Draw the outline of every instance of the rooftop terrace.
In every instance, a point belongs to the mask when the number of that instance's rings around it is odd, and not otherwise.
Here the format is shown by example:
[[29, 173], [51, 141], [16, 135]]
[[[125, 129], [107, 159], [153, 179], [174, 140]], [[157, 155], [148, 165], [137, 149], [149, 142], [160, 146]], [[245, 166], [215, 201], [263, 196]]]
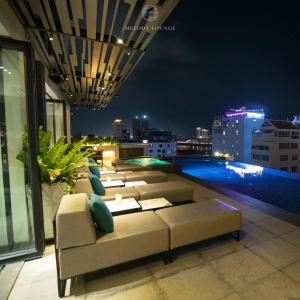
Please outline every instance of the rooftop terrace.
[[[169, 180], [178, 180], [183, 181], [194, 187], [194, 195], [195, 201], [209, 201], [213, 199], [219, 199], [242, 210], [243, 218], [242, 234], [239, 242], [228, 235], [195, 244], [191, 246], [181, 248], [175, 252], [175, 262], [165, 265], [160, 256], [153, 256], [84, 276], [79, 276], [71, 280], [67, 286], [66, 299], [192, 299], [298, 299], [300, 294], [300, 228], [265, 213], [251, 204], [246, 196], [237, 201], [210, 189], [206, 188], [175, 174], [169, 174]], [[55, 258], [53, 246], [48, 246], [42, 258], [15, 265], [20, 271], [9, 296], [9, 300], [24, 299], [57, 299]], [[0, 275], [9, 278], [9, 274], [13, 272], [11, 266]]]

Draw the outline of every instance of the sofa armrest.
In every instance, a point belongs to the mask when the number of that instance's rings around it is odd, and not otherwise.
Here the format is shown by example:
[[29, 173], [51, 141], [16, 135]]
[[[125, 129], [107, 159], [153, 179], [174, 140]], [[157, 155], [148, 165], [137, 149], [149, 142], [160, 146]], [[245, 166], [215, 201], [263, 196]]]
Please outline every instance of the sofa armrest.
[[84, 245], [93, 244], [96, 242], [96, 232], [94, 223], [91, 216], [88, 202], [89, 200], [87, 194], [75, 194], [71, 195], [66, 195], [62, 197], [61, 202], [56, 215], [56, 248], [63, 249], [72, 247], [76, 247]]

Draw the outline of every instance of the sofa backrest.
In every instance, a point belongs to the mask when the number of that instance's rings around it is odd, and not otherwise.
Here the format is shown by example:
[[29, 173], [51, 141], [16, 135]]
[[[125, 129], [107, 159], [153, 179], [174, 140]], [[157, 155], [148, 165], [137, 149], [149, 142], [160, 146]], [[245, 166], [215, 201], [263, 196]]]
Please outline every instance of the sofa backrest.
[[78, 179], [75, 184], [74, 191], [75, 194], [84, 193], [90, 196], [92, 192], [93, 194], [93, 189], [91, 184], [89, 178], [84, 178], [82, 179]]
[[62, 197], [56, 216], [56, 246], [58, 249], [62, 249], [92, 244], [96, 243], [96, 232], [94, 222], [93, 222], [88, 203], [89, 199], [87, 195], [83, 193], [80, 194], [66, 195]]

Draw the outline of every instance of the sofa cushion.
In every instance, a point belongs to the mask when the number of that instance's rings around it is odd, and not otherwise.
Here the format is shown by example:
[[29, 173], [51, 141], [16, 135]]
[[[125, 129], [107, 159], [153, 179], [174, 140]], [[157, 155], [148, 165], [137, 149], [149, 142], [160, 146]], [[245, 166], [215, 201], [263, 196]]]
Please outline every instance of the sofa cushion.
[[94, 244], [96, 241], [96, 236], [95, 227], [90, 213], [89, 204], [89, 200], [87, 195], [83, 193], [79, 194], [66, 195], [62, 197], [56, 216], [56, 247], [59, 249], [63, 249], [72, 247], [76, 247], [84, 245]]
[[64, 250], [60, 252], [60, 278], [64, 279], [81, 274], [98, 270], [143, 257], [162, 252], [167, 251], [169, 246], [169, 235], [168, 228], [160, 218], [151, 211], [129, 214], [113, 217], [114, 221], [114, 232], [100, 236], [97, 240], [95, 244], [87, 246]]
[[156, 183], [145, 185], [134, 187], [140, 195], [140, 199], [143, 200], [161, 197], [165, 197], [168, 201], [172, 203], [184, 201], [193, 200], [193, 188], [189, 185], [183, 182], [179, 181], [167, 181], [169, 182]]
[[146, 182], [150, 184], [150, 183], [154, 183], [163, 182], [167, 181], [167, 175], [164, 173], [160, 171], [137, 171], [139, 172], [134, 172], [126, 174], [124, 174], [125, 180], [128, 182], [137, 181], [141, 180]]
[[109, 233], [113, 232], [114, 230], [114, 225], [112, 215], [108, 208], [104, 202], [99, 195], [92, 193], [91, 196], [89, 204], [91, 212], [93, 219], [97, 225], [98, 229], [104, 232]]
[[105, 201], [109, 200], [113, 200], [116, 198], [116, 194], [121, 194], [123, 198], [134, 198], [137, 200], [139, 200], [139, 195], [135, 188], [131, 187], [122, 187], [118, 188], [114, 188], [106, 189], [106, 194], [101, 198]]
[[185, 245], [193, 243], [221, 235], [239, 230], [240, 230], [242, 223], [241, 211], [219, 200], [204, 200], [196, 203], [177, 206], [159, 210], [155, 212], [168, 226], [170, 230], [170, 248], [173, 249]]
[[100, 170], [99, 170], [97, 162], [94, 159], [90, 158], [89, 159], [89, 168], [90, 172], [97, 176], [99, 179], [100, 177]]
[[95, 175], [94, 174], [90, 174], [89, 178], [93, 189], [94, 193], [98, 195], [105, 195], [105, 189], [99, 178]]

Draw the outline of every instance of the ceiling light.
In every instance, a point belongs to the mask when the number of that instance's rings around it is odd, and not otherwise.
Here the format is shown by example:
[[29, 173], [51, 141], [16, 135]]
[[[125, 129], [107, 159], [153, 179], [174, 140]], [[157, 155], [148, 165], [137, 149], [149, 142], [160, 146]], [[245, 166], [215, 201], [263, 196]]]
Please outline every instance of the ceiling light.
[[53, 35], [51, 32], [49, 35], [49, 40], [52, 41], [54, 40]]
[[123, 39], [119, 38], [117, 38], [117, 44], [122, 44], [123, 46], [124, 42]]
[[113, 75], [112, 74], [109, 70], [108, 72], [108, 75], [109, 77]]
[[13, 73], [9, 72], [7, 73], [10, 75]]
[[0, 69], [4, 69], [4, 67], [2, 66], [0, 66]]
[[105, 90], [105, 88], [103, 87], [101, 87], [101, 90]]
[[7, 72], [8, 70], [4, 68], [4, 72]]

